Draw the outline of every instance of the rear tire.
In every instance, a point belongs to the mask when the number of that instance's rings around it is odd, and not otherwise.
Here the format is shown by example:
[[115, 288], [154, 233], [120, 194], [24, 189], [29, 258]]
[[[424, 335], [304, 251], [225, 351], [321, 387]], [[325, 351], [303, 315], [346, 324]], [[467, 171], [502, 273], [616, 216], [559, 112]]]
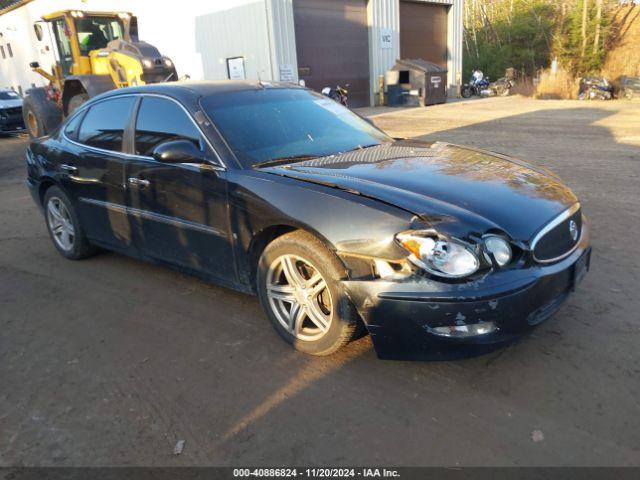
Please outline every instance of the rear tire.
[[468, 99], [469, 98], [473, 95], [472, 89], [471, 88], [467, 86], [463, 86], [461, 90], [461, 96]]
[[26, 128], [31, 138], [37, 138], [50, 134], [62, 121], [62, 111], [51, 101], [46, 96], [44, 88], [33, 88], [28, 91], [23, 101], [23, 117]]
[[64, 191], [56, 186], [52, 186], [46, 191], [43, 202], [46, 225], [51, 239], [55, 247], [61, 255], [69, 259], [76, 260], [88, 257], [95, 253], [96, 250], [87, 240], [79, 218], [71, 201]]
[[261, 304], [273, 326], [283, 339], [300, 351], [309, 354], [320, 356], [332, 354], [348, 343], [353, 338], [358, 326], [359, 318], [355, 309], [344, 292], [339, 280], [346, 277], [346, 270], [337, 257], [319, 240], [308, 233], [301, 231], [295, 231], [277, 238], [266, 247], [259, 261], [257, 276], [257, 290]]

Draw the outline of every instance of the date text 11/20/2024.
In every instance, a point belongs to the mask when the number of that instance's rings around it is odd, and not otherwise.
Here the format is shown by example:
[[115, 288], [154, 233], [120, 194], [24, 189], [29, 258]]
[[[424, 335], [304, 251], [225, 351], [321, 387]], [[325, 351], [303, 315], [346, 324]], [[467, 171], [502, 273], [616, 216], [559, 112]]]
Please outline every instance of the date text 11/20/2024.
[[294, 478], [298, 477], [311, 478], [355, 478], [359, 477], [366, 478], [399, 478], [400, 474], [397, 470], [384, 468], [305, 468], [301, 469], [297, 468], [238, 468], [233, 470], [233, 474], [234, 478], [252, 477], [265, 478]]

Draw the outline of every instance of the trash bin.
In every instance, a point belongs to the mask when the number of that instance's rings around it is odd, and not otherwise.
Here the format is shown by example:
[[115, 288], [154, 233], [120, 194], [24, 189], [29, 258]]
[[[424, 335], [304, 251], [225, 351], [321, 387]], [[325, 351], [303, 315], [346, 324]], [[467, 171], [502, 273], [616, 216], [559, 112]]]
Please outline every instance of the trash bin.
[[445, 103], [447, 99], [447, 70], [436, 64], [420, 59], [408, 59], [404, 60], [397, 60], [395, 64], [385, 75], [385, 81], [387, 88], [387, 104], [391, 106], [424, 106]]

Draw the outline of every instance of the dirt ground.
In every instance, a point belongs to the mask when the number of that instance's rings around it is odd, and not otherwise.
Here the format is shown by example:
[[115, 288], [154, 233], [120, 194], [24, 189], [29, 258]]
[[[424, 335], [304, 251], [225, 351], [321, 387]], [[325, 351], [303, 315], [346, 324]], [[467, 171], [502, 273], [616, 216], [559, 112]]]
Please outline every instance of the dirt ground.
[[[640, 103], [588, 103], [500, 98], [455, 103], [423, 109], [385, 111], [372, 119], [390, 134], [469, 144], [519, 156], [555, 170], [577, 192], [592, 223], [593, 256], [591, 272], [560, 312], [522, 340], [489, 355], [448, 362], [399, 362], [378, 360], [367, 337], [330, 358], [312, 358], [292, 351], [271, 328], [255, 299], [161, 268], [109, 253], [76, 263], [61, 258], [50, 243], [42, 218], [24, 186], [24, 138], [0, 137], [0, 465], [609, 465], [640, 465], [640, 252]], [[182, 455], [172, 455], [177, 440], [186, 440]]]

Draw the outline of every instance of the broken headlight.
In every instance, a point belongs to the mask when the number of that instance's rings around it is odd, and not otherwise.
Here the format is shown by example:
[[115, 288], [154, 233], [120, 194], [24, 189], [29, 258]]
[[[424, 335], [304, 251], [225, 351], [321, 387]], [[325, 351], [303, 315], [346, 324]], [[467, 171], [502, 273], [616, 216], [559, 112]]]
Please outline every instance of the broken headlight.
[[412, 231], [396, 234], [396, 239], [402, 247], [410, 253], [409, 260], [417, 266], [434, 275], [449, 278], [459, 278], [468, 276], [476, 272], [480, 265], [478, 257], [469, 247], [459, 240], [443, 237], [432, 231]]

